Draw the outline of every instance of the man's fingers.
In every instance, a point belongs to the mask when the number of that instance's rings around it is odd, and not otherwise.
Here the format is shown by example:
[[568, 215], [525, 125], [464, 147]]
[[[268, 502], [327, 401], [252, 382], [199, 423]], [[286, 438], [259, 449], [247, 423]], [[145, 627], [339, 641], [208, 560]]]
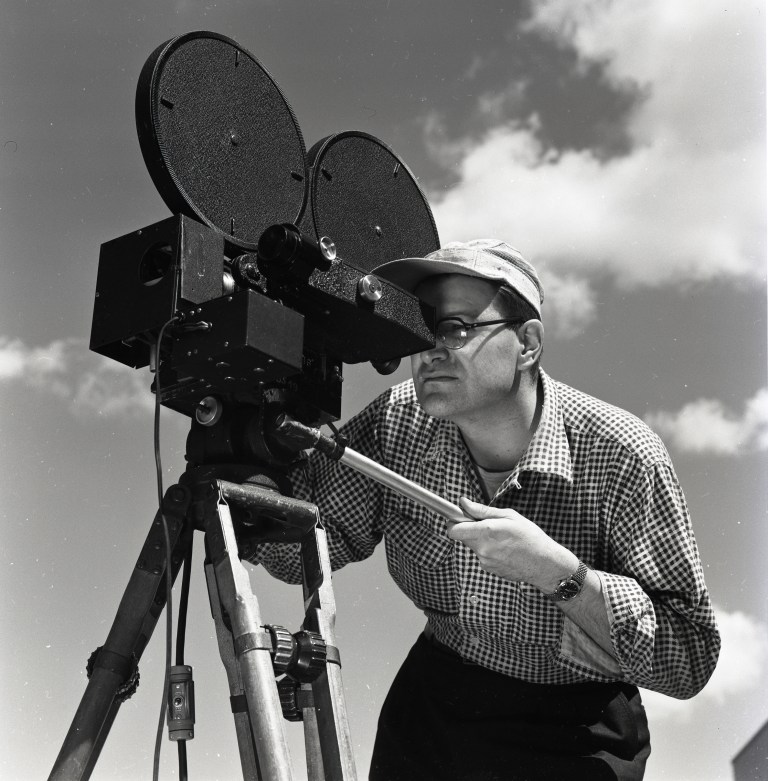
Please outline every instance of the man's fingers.
[[489, 509], [487, 506], [471, 500], [465, 497], [461, 497], [459, 501], [459, 506], [469, 520], [479, 520], [488, 516], [484, 512]]
[[466, 521], [449, 524], [447, 532], [448, 537], [455, 540], [468, 543], [478, 538], [483, 533], [478, 528], [473, 521]]

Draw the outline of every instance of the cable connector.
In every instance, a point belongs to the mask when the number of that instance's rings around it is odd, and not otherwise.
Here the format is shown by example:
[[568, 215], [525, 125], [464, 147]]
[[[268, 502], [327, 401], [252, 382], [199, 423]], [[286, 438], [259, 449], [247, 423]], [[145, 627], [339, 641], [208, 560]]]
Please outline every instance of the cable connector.
[[194, 738], [195, 709], [194, 692], [194, 682], [192, 678], [192, 667], [187, 665], [176, 665], [171, 667], [168, 697], [168, 720], [169, 739], [173, 741], [185, 741]]

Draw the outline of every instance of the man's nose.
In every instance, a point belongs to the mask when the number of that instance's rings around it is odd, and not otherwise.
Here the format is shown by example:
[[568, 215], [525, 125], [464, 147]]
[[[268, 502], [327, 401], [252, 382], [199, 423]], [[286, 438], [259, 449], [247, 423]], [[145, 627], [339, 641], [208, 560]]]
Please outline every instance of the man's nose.
[[435, 346], [420, 353], [420, 359], [425, 363], [430, 364], [436, 361], [443, 360], [448, 357], [448, 350], [443, 341], [436, 337]]

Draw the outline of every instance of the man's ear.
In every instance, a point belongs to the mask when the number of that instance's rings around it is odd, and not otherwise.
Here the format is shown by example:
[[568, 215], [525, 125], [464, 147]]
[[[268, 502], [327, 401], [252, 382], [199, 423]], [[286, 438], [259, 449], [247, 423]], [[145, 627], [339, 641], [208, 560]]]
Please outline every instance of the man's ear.
[[543, 348], [544, 328], [540, 320], [531, 319], [518, 328], [517, 333], [522, 346], [522, 349], [518, 357], [518, 368], [522, 370], [531, 369], [535, 367], [540, 359]]

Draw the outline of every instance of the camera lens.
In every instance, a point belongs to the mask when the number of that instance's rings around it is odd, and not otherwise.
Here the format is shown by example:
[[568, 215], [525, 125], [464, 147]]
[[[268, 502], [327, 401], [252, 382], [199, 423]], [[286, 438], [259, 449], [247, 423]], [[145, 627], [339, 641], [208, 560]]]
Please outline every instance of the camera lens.
[[269, 262], [288, 262], [292, 260], [301, 243], [301, 237], [297, 230], [284, 225], [273, 225], [263, 232], [258, 242], [257, 250], [259, 258]]
[[140, 281], [147, 286], [153, 286], [162, 280], [173, 265], [173, 250], [171, 246], [167, 244], [154, 244], [145, 252], [139, 264], [138, 272]]

